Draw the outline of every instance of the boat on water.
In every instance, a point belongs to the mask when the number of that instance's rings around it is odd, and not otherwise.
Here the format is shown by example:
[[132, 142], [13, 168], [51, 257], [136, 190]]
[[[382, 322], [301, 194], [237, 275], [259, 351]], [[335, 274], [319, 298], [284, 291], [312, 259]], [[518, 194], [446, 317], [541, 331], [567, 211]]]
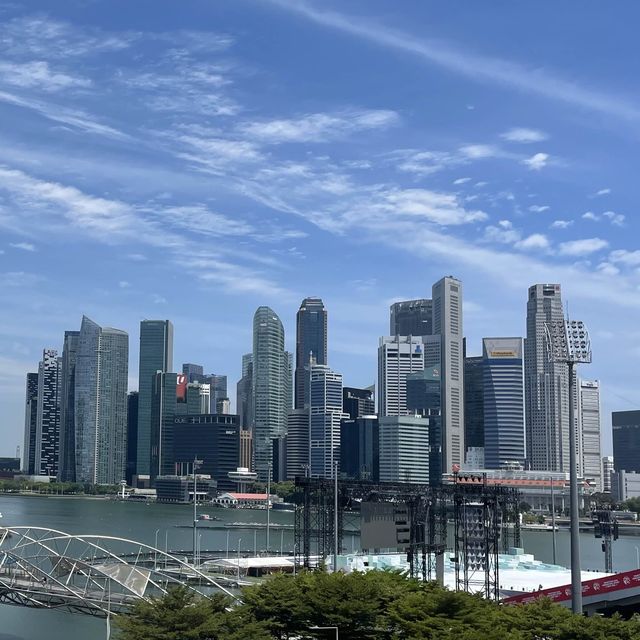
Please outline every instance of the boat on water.
[[212, 521], [219, 520], [219, 518], [212, 516], [209, 514], [201, 514], [199, 515], [198, 516], [198, 520], [201, 521]]

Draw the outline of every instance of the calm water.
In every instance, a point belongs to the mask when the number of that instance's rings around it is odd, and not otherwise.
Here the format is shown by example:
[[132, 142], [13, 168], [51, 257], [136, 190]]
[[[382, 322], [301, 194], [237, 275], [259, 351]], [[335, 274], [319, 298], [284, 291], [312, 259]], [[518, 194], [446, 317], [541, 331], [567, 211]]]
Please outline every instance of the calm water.
[[[166, 542], [171, 551], [189, 551], [192, 546], [192, 530], [177, 528], [176, 525], [190, 525], [193, 511], [187, 506], [125, 503], [107, 500], [0, 496], [0, 512], [4, 516], [1, 522], [5, 526], [18, 525], [41, 526], [73, 533], [109, 535], [133, 539], [153, 545], [157, 537], [159, 547], [164, 548]], [[90, 640], [105, 638], [105, 622], [86, 616], [0, 605], [0, 640]], [[620, 571], [636, 568], [636, 548], [640, 549], [640, 537], [619, 538], [614, 544], [614, 570]], [[552, 557], [552, 533], [525, 531], [522, 536], [525, 550], [543, 561], [551, 562]], [[581, 534], [582, 563], [584, 568], [604, 570], [604, 558], [599, 541], [589, 534]], [[244, 551], [265, 549], [265, 531], [234, 531], [229, 531], [229, 549], [235, 551], [241, 538], [240, 548]], [[200, 511], [220, 517], [222, 522], [265, 522], [267, 512], [255, 510], [233, 510], [204, 508]], [[201, 549], [227, 550], [227, 532], [202, 528]], [[292, 531], [281, 532], [272, 530], [270, 538], [271, 549], [278, 552], [281, 544], [285, 551], [292, 549]], [[557, 533], [558, 564], [567, 564], [569, 556], [569, 533], [562, 531]], [[271, 520], [275, 523], [293, 523], [293, 514], [271, 511]], [[345, 548], [351, 550], [352, 540], [345, 541]]]

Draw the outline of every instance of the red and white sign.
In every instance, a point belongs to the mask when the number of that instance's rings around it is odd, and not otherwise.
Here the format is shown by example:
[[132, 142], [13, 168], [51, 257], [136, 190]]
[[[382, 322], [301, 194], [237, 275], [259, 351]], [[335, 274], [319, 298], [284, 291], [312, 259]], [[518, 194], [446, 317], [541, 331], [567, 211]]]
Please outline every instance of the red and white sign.
[[[630, 588], [636, 588], [640, 586], [640, 570], [634, 570], [615, 575], [582, 582], [582, 591], [583, 597], [595, 596], [606, 593], [613, 592]], [[531, 593], [521, 594], [504, 599], [503, 602], [507, 604], [524, 604], [532, 602], [540, 598], [545, 597], [557, 602], [566, 601], [571, 599], [571, 585], [567, 585], [560, 587], [555, 587], [538, 591]]]

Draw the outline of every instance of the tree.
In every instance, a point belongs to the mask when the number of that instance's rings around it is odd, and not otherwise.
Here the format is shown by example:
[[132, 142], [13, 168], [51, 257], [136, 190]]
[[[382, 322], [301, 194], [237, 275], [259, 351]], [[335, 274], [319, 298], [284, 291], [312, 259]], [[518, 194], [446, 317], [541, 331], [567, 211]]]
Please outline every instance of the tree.
[[138, 601], [127, 614], [115, 618], [115, 626], [118, 630], [118, 638], [122, 640], [243, 640], [250, 638], [257, 640], [269, 640], [273, 637], [265, 630], [265, 625], [260, 624], [249, 618], [244, 610], [229, 611], [232, 601], [228, 596], [217, 594], [207, 598], [200, 597], [187, 587], [181, 586], [171, 589], [164, 597]]

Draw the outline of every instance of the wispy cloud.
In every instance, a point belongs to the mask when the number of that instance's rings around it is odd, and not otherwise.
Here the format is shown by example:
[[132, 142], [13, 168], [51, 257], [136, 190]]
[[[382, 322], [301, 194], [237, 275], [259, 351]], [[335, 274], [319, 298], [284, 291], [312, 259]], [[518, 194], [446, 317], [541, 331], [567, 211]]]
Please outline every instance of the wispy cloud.
[[631, 267], [640, 267], [640, 250], [629, 251], [627, 250], [615, 250], [610, 253], [609, 260], [612, 262], [622, 264]]
[[574, 221], [572, 220], [568, 220], [558, 219], [553, 222], [550, 226], [552, 227], [550, 228], [561, 229], [565, 229], [573, 225]]
[[59, 106], [49, 102], [44, 102], [37, 100], [24, 98], [4, 91], [0, 91], [0, 101], [33, 111], [50, 120], [70, 126], [88, 133], [119, 139], [128, 139], [128, 135], [108, 125], [102, 123], [82, 111]]
[[549, 206], [545, 205], [533, 205], [529, 207], [529, 211], [536, 213], [541, 213], [549, 210], [550, 208]]
[[17, 243], [10, 243], [9, 247], [10, 246], [16, 249], [19, 249], [25, 251], [31, 252], [35, 252], [36, 248], [34, 244], [25, 242], [19, 242]]
[[503, 133], [502, 133], [500, 137], [509, 142], [524, 143], [531, 143], [540, 142], [548, 139], [548, 135], [545, 133], [539, 130], [527, 128], [513, 128]]
[[545, 167], [548, 163], [549, 155], [545, 153], [540, 152], [535, 154], [529, 158], [522, 160], [522, 163], [532, 170], [538, 171]]
[[53, 92], [75, 88], [85, 88], [90, 87], [92, 83], [90, 79], [73, 76], [67, 73], [52, 70], [48, 62], [44, 61], [33, 61], [25, 63], [2, 61], [0, 65], [0, 80], [8, 84], [22, 88], [38, 88], [49, 92]]
[[564, 242], [559, 244], [559, 251], [561, 255], [579, 257], [589, 255], [608, 247], [609, 245], [608, 241], [600, 238], [588, 238]]
[[613, 211], [605, 211], [602, 215], [610, 221], [610, 223], [616, 226], [624, 226], [625, 218], [624, 214], [619, 214]]
[[598, 190], [595, 194], [596, 196], [600, 196], [607, 195], [611, 193], [611, 189], [609, 188], [605, 188]]
[[527, 250], [545, 250], [549, 248], [550, 244], [546, 236], [538, 233], [534, 233], [519, 241], [515, 244], [516, 248]]
[[328, 142], [363, 130], [384, 129], [399, 123], [400, 119], [398, 112], [390, 110], [362, 110], [355, 109], [332, 113], [317, 113], [309, 114], [293, 119], [280, 119], [250, 122], [239, 125], [239, 129], [242, 134], [253, 140], [258, 140], [265, 143], [277, 143]]
[[348, 15], [321, 9], [311, 3], [300, 0], [268, 0], [273, 4], [323, 26], [345, 32], [385, 47], [409, 53], [424, 61], [479, 82], [489, 82], [593, 111], [635, 122], [640, 121], [640, 109], [634, 104], [611, 94], [590, 89], [538, 68], [532, 68], [511, 60], [485, 56], [477, 52], [467, 51], [439, 40], [420, 37]]

